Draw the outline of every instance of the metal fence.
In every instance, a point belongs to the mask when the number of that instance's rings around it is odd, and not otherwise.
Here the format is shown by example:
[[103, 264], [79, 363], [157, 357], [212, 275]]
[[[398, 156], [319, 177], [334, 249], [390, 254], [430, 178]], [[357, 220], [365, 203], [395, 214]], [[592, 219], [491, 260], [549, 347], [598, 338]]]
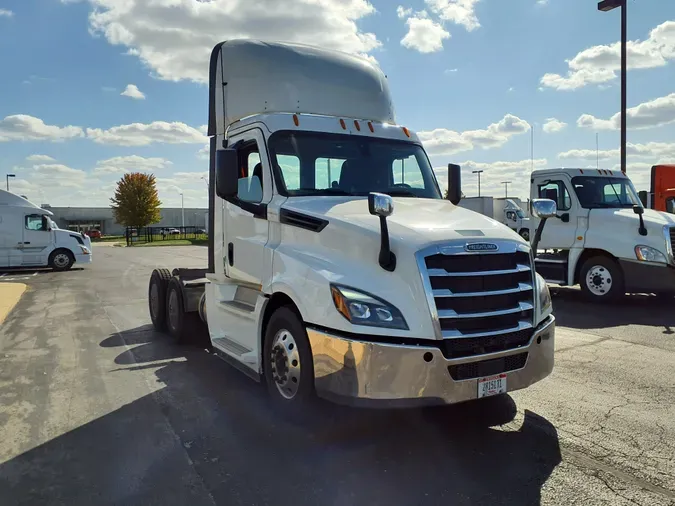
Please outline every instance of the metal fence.
[[184, 227], [127, 227], [125, 233], [126, 242], [127, 246], [142, 244], [159, 241], [184, 240], [206, 240], [208, 235], [205, 229], [194, 226], [188, 226]]

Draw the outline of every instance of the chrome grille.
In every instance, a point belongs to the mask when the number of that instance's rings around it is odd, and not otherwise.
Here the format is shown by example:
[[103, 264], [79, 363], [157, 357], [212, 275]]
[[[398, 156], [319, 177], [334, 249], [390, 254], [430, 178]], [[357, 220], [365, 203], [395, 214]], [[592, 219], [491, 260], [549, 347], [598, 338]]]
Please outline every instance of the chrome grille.
[[[437, 247], [420, 253], [418, 260], [433, 315], [438, 318], [437, 331], [446, 341], [449, 354], [457, 358], [513, 349], [527, 345], [532, 334], [534, 315], [534, 274], [529, 251], [516, 243], [501, 244], [496, 252], [469, 253], [464, 251], [464, 243], [447, 247]], [[453, 344], [461, 339], [462, 345]]]
[[670, 248], [671, 262], [675, 264], [675, 227], [671, 227], [669, 228]]

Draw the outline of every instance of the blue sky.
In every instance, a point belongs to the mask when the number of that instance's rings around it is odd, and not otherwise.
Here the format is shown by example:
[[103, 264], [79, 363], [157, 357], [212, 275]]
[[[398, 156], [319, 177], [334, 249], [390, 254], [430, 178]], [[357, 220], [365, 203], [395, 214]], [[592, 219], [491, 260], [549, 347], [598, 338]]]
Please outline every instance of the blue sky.
[[[1, 0], [0, 17], [0, 174], [15, 173], [12, 188], [34, 200], [57, 205], [107, 205], [115, 182], [125, 170], [147, 170], [156, 174], [161, 197], [166, 205], [179, 205], [179, 188], [190, 206], [205, 205], [207, 160], [199, 152], [206, 143], [207, 88], [204, 83], [210, 49], [217, 41], [237, 37], [289, 40], [332, 47], [373, 57], [388, 76], [396, 105], [398, 122], [420, 133], [436, 168], [455, 161], [465, 167], [464, 188], [468, 196], [477, 192], [471, 169], [483, 169], [483, 193], [502, 195], [501, 180], [513, 180], [513, 193], [526, 198], [530, 166], [530, 127], [534, 130], [534, 166], [596, 166], [596, 132], [599, 136], [601, 167], [614, 168], [618, 162], [618, 121], [619, 99], [618, 62], [619, 12], [599, 13], [593, 0], [371, 0], [33, 0]], [[662, 0], [629, 0], [630, 55], [629, 88], [629, 173], [639, 189], [647, 189], [649, 166], [660, 161], [675, 162], [675, 2]]]

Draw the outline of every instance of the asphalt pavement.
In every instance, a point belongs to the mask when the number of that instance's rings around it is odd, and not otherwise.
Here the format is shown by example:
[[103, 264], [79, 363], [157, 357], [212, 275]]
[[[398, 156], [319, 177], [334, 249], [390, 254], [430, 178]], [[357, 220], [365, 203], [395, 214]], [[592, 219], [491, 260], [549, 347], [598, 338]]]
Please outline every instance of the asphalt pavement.
[[273, 412], [262, 387], [203, 350], [203, 346], [176, 347], [151, 329], [147, 308], [147, 283], [152, 267], [203, 267], [207, 249], [200, 247], [119, 248], [95, 246], [93, 265], [63, 273], [35, 271], [0, 273], [0, 281], [28, 284], [28, 290], [0, 328], [0, 505], [287, 505], [465, 505], [486, 504], [675, 505], [675, 301], [635, 295], [611, 307], [584, 305], [576, 289], [555, 289], [554, 306], [558, 322], [555, 371], [547, 380], [493, 402], [416, 410], [359, 410], [326, 404], [304, 422], [292, 422]]

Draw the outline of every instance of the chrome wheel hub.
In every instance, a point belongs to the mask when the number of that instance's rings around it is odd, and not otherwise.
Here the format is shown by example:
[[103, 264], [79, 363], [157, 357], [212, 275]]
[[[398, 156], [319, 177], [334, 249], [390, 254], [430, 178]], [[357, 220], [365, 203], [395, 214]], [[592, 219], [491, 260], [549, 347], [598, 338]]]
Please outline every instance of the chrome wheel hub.
[[274, 337], [270, 360], [272, 373], [272, 377], [281, 395], [285, 398], [291, 400], [297, 393], [300, 382], [300, 360], [297, 345], [292, 335], [288, 330], [282, 329]]
[[70, 260], [68, 256], [64, 253], [58, 253], [54, 258], [54, 265], [60, 268], [67, 266]]
[[611, 289], [613, 280], [610, 272], [605, 267], [597, 265], [588, 270], [586, 277], [586, 284], [589, 290], [593, 295], [600, 296], [606, 295]]

